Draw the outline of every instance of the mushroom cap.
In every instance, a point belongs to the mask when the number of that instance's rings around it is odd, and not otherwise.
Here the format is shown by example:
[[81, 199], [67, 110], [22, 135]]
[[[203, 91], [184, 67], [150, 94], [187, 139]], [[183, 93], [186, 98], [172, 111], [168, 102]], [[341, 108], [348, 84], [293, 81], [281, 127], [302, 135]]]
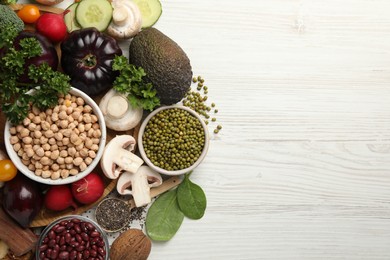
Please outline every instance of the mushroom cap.
[[120, 173], [124, 170], [130, 171], [130, 168], [134, 169], [134, 173], [143, 163], [143, 160], [131, 152], [134, 150], [136, 142], [134, 138], [130, 135], [119, 135], [112, 139], [106, 146], [104, 150], [103, 155], [100, 161], [101, 168], [106, 177], [111, 179], [115, 179], [119, 177]]
[[119, 39], [128, 39], [134, 36], [141, 30], [142, 22], [142, 18], [141, 13], [137, 5], [130, 0], [115, 0], [111, 2], [114, 9], [112, 21], [107, 29], [107, 33], [113, 37]]
[[136, 108], [132, 107], [126, 96], [120, 93], [113, 89], [110, 89], [101, 100], [99, 104], [99, 108], [100, 108], [104, 117], [106, 125], [109, 128], [118, 131], [126, 131], [131, 129], [138, 125], [142, 119], [143, 113], [143, 108]]

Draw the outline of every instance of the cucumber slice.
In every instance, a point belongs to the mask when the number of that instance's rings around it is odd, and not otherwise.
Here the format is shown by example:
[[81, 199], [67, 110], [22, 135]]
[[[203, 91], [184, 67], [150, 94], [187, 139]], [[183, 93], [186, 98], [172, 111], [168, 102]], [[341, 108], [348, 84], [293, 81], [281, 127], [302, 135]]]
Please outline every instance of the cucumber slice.
[[82, 0], [78, 5], [76, 9], [76, 19], [79, 24], [82, 28], [93, 27], [100, 31], [104, 31], [108, 27], [110, 23], [112, 18], [113, 8], [108, 0]]
[[155, 24], [158, 20], [162, 13], [162, 6], [159, 0], [133, 0], [133, 2], [137, 5], [140, 10], [142, 18], [142, 28], [146, 28], [150, 27]]
[[69, 11], [65, 14], [64, 19], [64, 21], [68, 32], [71, 32], [75, 30], [81, 29], [80, 25], [78, 24], [76, 19], [75, 16], [76, 10], [78, 3], [73, 3], [68, 8], [67, 7], [65, 11]]

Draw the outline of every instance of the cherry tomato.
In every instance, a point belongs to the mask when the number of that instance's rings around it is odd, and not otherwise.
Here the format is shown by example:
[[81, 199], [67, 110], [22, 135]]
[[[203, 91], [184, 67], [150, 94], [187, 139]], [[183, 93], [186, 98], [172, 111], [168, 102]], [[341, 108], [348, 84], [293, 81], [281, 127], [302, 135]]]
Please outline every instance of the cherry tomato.
[[17, 13], [17, 15], [26, 23], [34, 23], [40, 16], [40, 12], [38, 7], [34, 5], [30, 4], [25, 4]]
[[12, 161], [8, 159], [3, 159], [5, 160], [0, 160], [0, 181], [8, 181], [12, 179], [16, 176], [17, 172], [17, 168], [15, 166], [12, 162]]

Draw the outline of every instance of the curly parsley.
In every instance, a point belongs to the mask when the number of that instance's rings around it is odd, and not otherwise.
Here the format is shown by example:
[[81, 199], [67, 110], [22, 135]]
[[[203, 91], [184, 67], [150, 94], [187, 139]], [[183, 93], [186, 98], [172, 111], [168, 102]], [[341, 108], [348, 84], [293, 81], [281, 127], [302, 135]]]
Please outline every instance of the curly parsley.
[[[20, 77], [25, 73], [26, 60], [32, 57], [39, 56], [42, 52], [41, 46], [38, 40], [34, 38], [25, 38], [20, 41], [20, 49], [16, 49], [12, 45], [8, 44], [0, 60], [0, 99], [1, 109], [5, 114], [10, 122], [14, 124], [20, 123], [23, 119], [27, 117], [30, 105], [43, 109], [55, 106], [58, 102], [58, 94], [67, 94], [70, 89], [69, 76], [53, 70], [46, 62], [38, 66], [32, 65], [28, 66], [28, 76], [32, 83], [24, 83], [19, 81]], [[0, 32], [0, 36], [7, 37], [11, 33]], [[26, 93], [32, 89], [34, 89], [33, 93]]]
[[112, 68], [115, 71], [119, 71], [119, 76], [115, 80], [113, 84], [113, 88], [117, 91], [121, 93], [126, 95], [131, 105], [135, 107], [140, 107], [146, 110], [152, 111], [155, 107], [160, 105], [160, 99], [156, 96], [157, 92], [151, 83], [146, 83], [143, 78], [146, 74], [142, 67], [137, 68], [134, 64], [129, 64], [127, 58], [124, 56], [116, 56], [113, 63]]

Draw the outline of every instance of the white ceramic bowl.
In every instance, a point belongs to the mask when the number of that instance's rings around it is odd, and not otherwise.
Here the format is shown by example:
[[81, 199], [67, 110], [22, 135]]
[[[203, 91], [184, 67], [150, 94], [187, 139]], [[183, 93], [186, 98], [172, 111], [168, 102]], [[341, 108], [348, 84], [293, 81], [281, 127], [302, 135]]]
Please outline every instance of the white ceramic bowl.
[[[164, 106], [159, 108], [155, 110], [147, 116], [141, 125], [138, 136], [138, 148], [141, 156], [147, 165], [156, 171], [162, 174], [171, 176], [176, 175], [181, 175], [189, 172], [196, 168], [203, 160], [207, 153], [209, 145], [209, 134], [207, 126], [202, 118], [193, 110], [187, 107], [179, 105], [174, 105], [170, 106]], [[143, 136], [146, 126], [151, 118], [162, 110], [176, 108], [182, 109], [187, 111], [194, 116], [199, 120], [203, 128], [205, 136], [205, 143], [201, 154], [195, 163], [189, 167], [181, 170], [169, 171], [154, 165], [146, 155], [143, 144], [142, 140]]]
[[103, 115], [97, 104], [87, 95], [83, 92], [75, 88], [71, 88], [69, 93], [75, 96], [81, 97], [84, 99], [85, 103], [91, 106], [93, 110], [93, 112], [98, 118], [101, 132], [101, 136], [98, 151], [96, 152], [96, 156], [92, 162], [84, 171], [80, 172], [76, 175], [72, 176], [70, 175], [66, 178], [60, 178], [56, 180], [49, 178], [44, 178], [40, 176], [35, 175], [35, 173], [27, 168], [22, 162], [20, 158], [14, 150], [10, 142], [11, 135], [9, 130], [12, 125], [8, 120], [5, 125], [4, 135], [6, 150], [10, 158], [19, 171], [29, 178], [40, 183], [52, 185], [60, 185], [65, 184], [72, 183], [84, 177], [90, 173], [97, 165], [103, 153], [106, 141], [107, 132], [106, 131], [106, 127]]

